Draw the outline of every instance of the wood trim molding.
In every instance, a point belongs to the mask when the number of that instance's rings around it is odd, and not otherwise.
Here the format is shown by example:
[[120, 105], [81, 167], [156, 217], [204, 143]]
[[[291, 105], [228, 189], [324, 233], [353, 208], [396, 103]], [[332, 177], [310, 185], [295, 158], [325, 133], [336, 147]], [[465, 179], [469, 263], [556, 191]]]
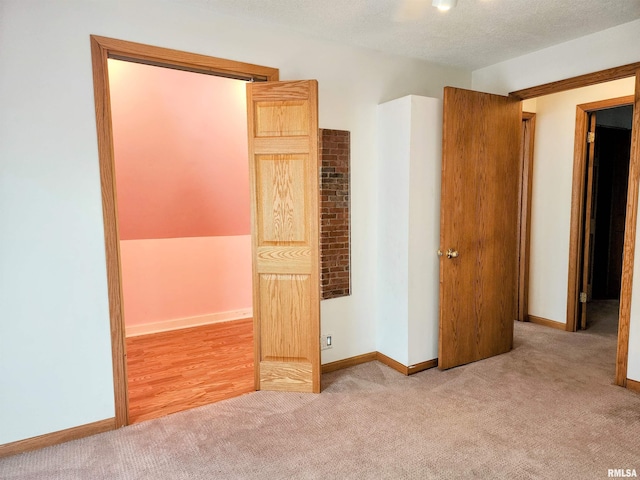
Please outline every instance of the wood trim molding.
[[112, 361], [114, 380], [115, 412], [115, 424], [117, 428], [128, 424], [128, 409], [125, 332], [123, 311], [119, 240], [117, 218], [117, 208], [115, 188], [115, 179], [112, 124], [108, 74], [108, 50], [95, 37], [91, 37], [91, 44], [97, 135], [101, 185], [107, 271], [107, 278], [111, 331]]
[[405, 375], [410, 375], [432, 368], [437, 367], [438, 363], [438, 359], [434, 359], [409, 366], [408, 367], [379, 352], [372, 352], [365, 354], [356, 356], [333, 362], [322, 365], [322, 373], [326, 373], [333, 372], [338, 370], [373, 361], [378, 361]]
[[423, 362], [407, 367], [407, 375], [412, 375], [419, 372], [429, 369], [434, 368], [438, 366], [438, 358]]
[[635, 392], [636, 392], [640, 393], [640, 381], [637, 381], [626, 378], [626, 388]]
[[111, 418], [67, 429], [38, 436], [2, 445], [0, 445], [0, 458], [50, 446], [113, 430], [116, 429], [115, 418]]
[[122, 279], [121, 274], [114, 158], [108, 70], [108, 58], [118, 58], [136, 62], [211, 74], [219, 73], [224, 75], [274, 81], [279, 79], [279, 69], [239, 62], [115, 39], [91, 35], [90, 40], [91, 46], [97, 133], [103, 212], [111, 334], [115, 405], [115, 428], [129, 424], [128, 410], [125, 333], [122, 294]]
[[627, 96], [617, 97], [578, 105], [583, 111], [590, 112], [628, 105], [633, 105], [635, 100], [635, 95], [629, 95]]
[[[511, 92], [509, 96], [524, 100], [630, 77], [635, 77], [634, 114], [633, 119], [627, 209], [626, 217], [620, 309], [615, 384], [624, 386], [627, 381], [626, 377], [628, 358], [631, 303], [631, 294], [635, 248], [640, 168], [640, 62], [637, 62], [579, 76]], [[576, 324], [577, 306], [575, 297], [577, 285], [571, 280], [578, 275], [573, 262], [570, 257], [569, 274], [569, 299], [567, 307], [567, 330], [574, 331]], [[570, 253], [577, 253], [576, 235], [574, 231], [579, 221], [575, 217], [579, 210], [575, 204], [575, 190], [572, 196]], [[583, 184], [583, 178], [578, 179], [575, 168], [577, 152], [574, 156], [574, 186]], [[584, 155], [580, 161], [584, 162]]]
[[640, 168], [640, 65], [637, 66], [632, 127], [632, 134], [630, 158], [626, 216], [624, 238], [619, 320], [617, 353], [616, 358], [616, 376], [615, 381], [617, 385], [625, 385], [627, 378], [627, 374], [632, 292], [634, 262], [636, 241]]
[[[567, 299], [567, 331], [577, 331], [579, 311], [578, 297], [580, 288], [580, 271], [582, 263], [583, 253], [581, 236], [583, 229], [585, 181], [587, 146], [586, 141], [588, 126], [588, 114], [595, 111], [615, 107], [633, 104], [635, 96], [624, 96], [616, 98], [576, 105], [576, 123], [574, 141], [573, 181], [572, 185], [570, 235], [569, 265]], [[627, 255], [627, 245], [625, 242], [625, 259]], [[628, 194], [629, 202], [632, 199]]]
[[427, 369], [437, 367], [438, 363], [438, 359], [434, 359], [410, 366], [406, 366], [399, 362], [379, 352], [376, 352], [376, 360], [382, 363], [407, 376]]
[[563, 323], [555, 321], [532, 315], [528, 315], [529, 322], [540, 325], [564, 331], [568, 330], [567, 326]]
[[323, 364], [321, 369], [323, 373], [328, 373], [347, 368], [361, 364], [366, 363], [377, 360], [377, 352], [371, 352], [364, 354], [360, 355], [329, 363]]
[[265, 81], [279, 81], [279, 69], [213, 57], [166, 48], [158, 47], [100, 36], [91, 35], [91, 39], [97, 43], [103, 50], [107, 51], [110, 58], [116, 58], [133, 62], [180, 69], [193, 72], [212, 74], [222, 74], [235, 77]]
[[603, 70], [579, 76], [511, 92], [509, 95], [524, 100], [565, 91], [620, 79], [631, 77], [636, 75], [636, 71], [640, 70], [640, 62], [635, 63]]
[[376, 360], [403, 374], [404, 375], [408, 375], [408, 367], [397, 361], [379, 352], [376, 352]]
[[581, 239], [580, 237], [583, 230], [584, 204], [586, 157], [587, 147], [586, 140], [588, 125], [588, 113], [579, 106], [576, 106], [576, 122], [574, 138], [574, 151], [570, 225], [569, 256], [567, 302], [566, 331], [576, 331], [578, 311], [578, 297], [580, 285], [580, 268], [582, 257]]
[[519, 321], [527, 321], [528, 310], [529, 271], [531, 218], [532, 188], [535, 134], [535, 113], [523, 112], [522, 117], [523, 130], [519, 193], [519, 250], [518, 255], [519, 259], [518, 276], [518, 309], [517, 313]]

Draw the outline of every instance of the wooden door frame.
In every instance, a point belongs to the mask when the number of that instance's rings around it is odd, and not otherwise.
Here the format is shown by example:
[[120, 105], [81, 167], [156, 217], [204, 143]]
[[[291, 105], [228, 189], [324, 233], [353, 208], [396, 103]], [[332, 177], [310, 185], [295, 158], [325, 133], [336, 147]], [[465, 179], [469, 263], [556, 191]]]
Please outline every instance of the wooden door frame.
[[[637, 220], [640, 167], [640, 62], [630, 64], [542, 85], [516, 91], [509, 93], [514, 97], [524, 100], [551, 94], [625, 78], [635, 77], [635, 91], [632, 102], [634, 107], [632, 129], [632, 133], [625, 227], [619, 320], [616, 364], [615, 385], [627, 386], [627, 372], [632, 289]], [[575, 267], [579, 229], [574, 228], [574, 224], [581, 221], [579, 216], [581, 196], [572, 195], [572, 204], [570, 244], [570, 256], [573, 260], [570, 264], [569, 289], [573, 289], [573, 308], [568, 305], [566, 329], [574, 332], [576, 323], [575, 293], [577, 274]], [[574, 157], [574, 186], [584, 181], [577, 171], [575, 163], [578, 157], [577, 152]], [[584, 164], [584, 153], [580, 158], [580, 163]], [[585, 127], [587, 120], [583, 120]], [[576, 126], [576, 138], [578, 133]]]
[[91, 47], [99, 163], [102, 197], [110, 320], [115, 406], [115, 429], [128, 424], [128, 401], [126, 363], [126, 346], [122, 291], [122, 280], [119, 239], [112, 122], [108, 70], [108, 59], [112, 58], [206, 74], [215, 74], [239, 79], [269, 81], [279, 81], [279, 69], [261, 66], [202, 55], [92, 35], [90, 37]]
[[518, 283], [517, 317], [518, 321], [528, 321], [529, 260], [530, 250], [531, 208], [535, 129], [535, 123], [536, 113], [522, 112], [523, 137], [521, 157], [519, 195], [519, 222]]
[[576, 112], [572, 193], [570, 239], [569, 264], [567, 303], [567, 317], [566, 330], [574, 332], [578, 329], [578, 318], [580, 311], [578, 299], [582, 281], [580, 273], [584, 258], [584, 249], [582, 239], [585, 227], [584, 223], [585, 209], [584, 198], [588, 187], [585, 183], [587, 164], [588, 145], [586, 141], [589, 128], [589, 114], [604, 109], [634, 104], [634, 96], [625, 96], [577, 105]]

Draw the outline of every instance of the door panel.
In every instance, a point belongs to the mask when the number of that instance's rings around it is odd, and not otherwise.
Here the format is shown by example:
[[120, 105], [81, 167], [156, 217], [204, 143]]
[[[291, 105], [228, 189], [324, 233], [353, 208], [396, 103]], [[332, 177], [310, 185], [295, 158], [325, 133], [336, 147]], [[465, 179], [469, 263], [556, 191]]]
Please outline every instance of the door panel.
[[254, 303], [255, 360], [256, 366], [256, 389], [289, 391], [320, 392], [319, 223], [319, 175], [317, 100], [317, 81], [282, 82], [253, 83], [247, 85], [247, 99], [249, 134], [249, 151], [253, 207]]
[[588, 145], [586, 163], [585, 214], [584, 224], [583, 255], [581, 289], [579, 302], [580, 306], [580, 329], [586, 329], [587, 323], [587, 301], [591, 300], [591, 285], [595, 222], [595, 215], [596, 211], [595, 206], [596, 196], [594, 191], [595, 143], [596, 119], [596, 112], [590, 114], [589, 125], [589, 136], [593, 135], [594, 139], [587, 139]]
[[439, 368], [446, 369], [509, 351], [513, 342], [513, 322], [516, 318], [518, 259], [518, 186], [521, 124], [521, 105], [519, 101], [506, 97], [446, 87], [444, 97], [443, 153], [441, 220], [441, 252], [454, 251], [450, 258], [445, 254], [440, 257], [440, 313]]

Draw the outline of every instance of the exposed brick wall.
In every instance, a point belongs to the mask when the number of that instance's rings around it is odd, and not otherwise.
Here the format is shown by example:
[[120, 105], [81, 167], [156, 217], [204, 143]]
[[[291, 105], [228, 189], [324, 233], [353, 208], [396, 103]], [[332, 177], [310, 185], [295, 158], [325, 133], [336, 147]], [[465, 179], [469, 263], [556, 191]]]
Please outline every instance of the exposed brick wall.
[[350, 132], [337, 130], [320, 129], [319, 145], [321, 159], [320, 186], [321, 226], [320, 252], [321, 258], [321, 299], [327, 299], [350, 295], [350, 157]]

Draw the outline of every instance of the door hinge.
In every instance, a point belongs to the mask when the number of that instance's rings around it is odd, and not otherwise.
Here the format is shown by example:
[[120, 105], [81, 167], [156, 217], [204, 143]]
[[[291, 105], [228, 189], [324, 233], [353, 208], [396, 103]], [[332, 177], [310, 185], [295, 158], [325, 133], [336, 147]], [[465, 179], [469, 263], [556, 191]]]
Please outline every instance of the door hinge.
[[594, 143], [595, 141], [595, 132], [588, 132], [587, 139], [587, 143]]
[[580, 292], [579, 299], [581, 304], [582, 303], [587, 303], [587, 293], [585, 292]]

